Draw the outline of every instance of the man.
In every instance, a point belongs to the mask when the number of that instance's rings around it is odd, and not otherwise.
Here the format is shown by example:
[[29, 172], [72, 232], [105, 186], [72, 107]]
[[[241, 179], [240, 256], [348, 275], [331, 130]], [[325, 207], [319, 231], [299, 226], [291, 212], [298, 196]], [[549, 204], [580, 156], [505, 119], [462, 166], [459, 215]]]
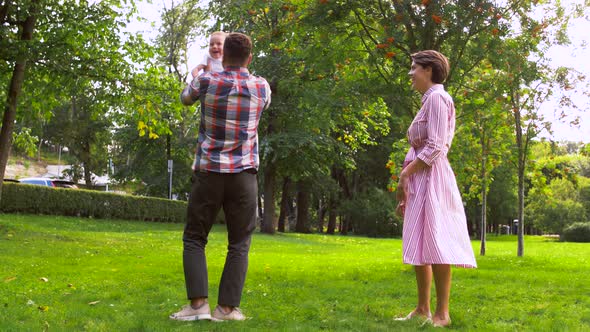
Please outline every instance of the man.
[[[169, 317], [173, 319], [182, 320], [244, 320], [245, 317], [239, 309], [247, 269], [251, 235], [255, 228], [257, 196], [257, 182], [256, 175], [259, 164], [257, 128], [262, 111], [268, 108], [271, 98], [271, 91], [266, 79], [249, 74], [247, 67], [252, 59], [252, 44], [249, 37], [240, 33], [231, 33], [226, 37], [223, 49], [223, 72], [208, 72], [198, 77], [182, 91], [181, 100], [184, 105], [191, 105], [200, 99], [202, 112], [194, 167], [193, 183], [188, 206], [187, 219], [183, 237], [184, 248], [183, 261], [187, 295], [191, 303]], [[229, 245], [224, 268], [219, 287], [218, 304], [212, 316], [208, 301], [208, 285], [205, 249], [209, 233], [221, 206], [225, 213]]]

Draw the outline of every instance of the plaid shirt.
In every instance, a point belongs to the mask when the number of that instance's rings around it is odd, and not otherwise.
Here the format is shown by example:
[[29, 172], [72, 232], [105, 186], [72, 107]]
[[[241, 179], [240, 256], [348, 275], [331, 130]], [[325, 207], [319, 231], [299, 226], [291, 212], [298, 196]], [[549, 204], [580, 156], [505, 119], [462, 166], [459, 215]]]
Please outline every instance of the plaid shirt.
[[269, 107], [271, 99], [271, 93], [270, 86], [264, 78], [251, 75], [246, 67], [226, 67], [224, 72], [206, 72], [195, 79], [182, 92], [181, 99], [184, 104], [191, 105], [200, 99], [201, 105], [201, 117], [195, 161], [193, 165], [193, 170], [207, 171], [221, 173], [238, 173], [247, 169], [258, 169], [259, 163], [258, 140], [257, 129], [262, 111]]

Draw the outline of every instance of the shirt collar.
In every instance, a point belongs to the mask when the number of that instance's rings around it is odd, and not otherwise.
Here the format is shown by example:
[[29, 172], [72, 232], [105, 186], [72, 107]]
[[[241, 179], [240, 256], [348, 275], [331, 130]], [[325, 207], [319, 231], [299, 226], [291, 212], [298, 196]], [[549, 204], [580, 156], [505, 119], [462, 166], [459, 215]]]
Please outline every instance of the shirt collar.
[[224, 71], [232, 72], [236, 72], [249, 74], [249, 71], [247, 67], [231, 66], [226, 66], [225, 68], [224, 66]]
[[444, 90], [444, 86], [441, 84], [435, 84], [429, 88], [424, 94], [422, 98], [422, 103], [424, 103], [429, 96], [433, 91], [440, 90]]

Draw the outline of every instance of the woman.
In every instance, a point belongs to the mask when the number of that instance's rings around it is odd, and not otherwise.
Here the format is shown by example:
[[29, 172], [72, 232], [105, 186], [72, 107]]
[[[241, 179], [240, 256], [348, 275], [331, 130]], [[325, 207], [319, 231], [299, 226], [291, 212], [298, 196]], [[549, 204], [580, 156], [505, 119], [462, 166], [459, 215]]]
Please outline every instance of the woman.
[[[397, 189], [398, 211], [404, 217], [403, 236], [403, 262], [415, 266], [418, 292], [418, 303], [415, 309], [407, 316], [398, 320], [405, 320], [420, 316], [438, 327], [448, 326], [451, 322], [449, 314], [449, 301], [451, 282], [451, 265], [468, 268], [475, 268], [476, 264], [467, 229], [466, 220], [461, 197], [447, 155], [454, 135], [455, 123], [455, 111], [453, 101], [442, 85], [449, 73], [449, 64], [447, 58], [439, 52], [428, 50], [412, 54], [412, 64], [410, 73], [413, 88], [423, 94], [422, 107], [414, 119], [408, 130], [408, 138], [411, 146], [406, 156]], [[436, 289], [437, 304], [435, 314], [431, 316], [430, 305], [430, 291], [433, 275]]]

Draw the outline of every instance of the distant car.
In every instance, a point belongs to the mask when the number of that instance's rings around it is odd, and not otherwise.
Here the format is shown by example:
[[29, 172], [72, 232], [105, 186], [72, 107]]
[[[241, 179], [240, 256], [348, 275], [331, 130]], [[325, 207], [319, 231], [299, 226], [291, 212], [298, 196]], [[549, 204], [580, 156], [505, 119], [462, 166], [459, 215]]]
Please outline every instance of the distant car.
[[35, 177], [30, 178], [22, 178], [18, 180], [18, 182], [26, 184], [45, 186], [52, 187], [58, 187], [65, 188], [78, 189], [77, 185], [74, 182], [65, 180], [47, 178]]
[[47, 178], [23, 178], [19, 179], [20, 183], [36, 185], [55, 187], [51, 179]]
[[15, 179], [4, 178], [3, 181], [3, 182], [7, 182], [18, 183], [19, 181]]
[[79, 187], [74, 182], [65, 180], [59, 180], [55, 179], [57, 180], [52, 180], [55, 187], [67, 188], [74, 189], [79, 189]]

